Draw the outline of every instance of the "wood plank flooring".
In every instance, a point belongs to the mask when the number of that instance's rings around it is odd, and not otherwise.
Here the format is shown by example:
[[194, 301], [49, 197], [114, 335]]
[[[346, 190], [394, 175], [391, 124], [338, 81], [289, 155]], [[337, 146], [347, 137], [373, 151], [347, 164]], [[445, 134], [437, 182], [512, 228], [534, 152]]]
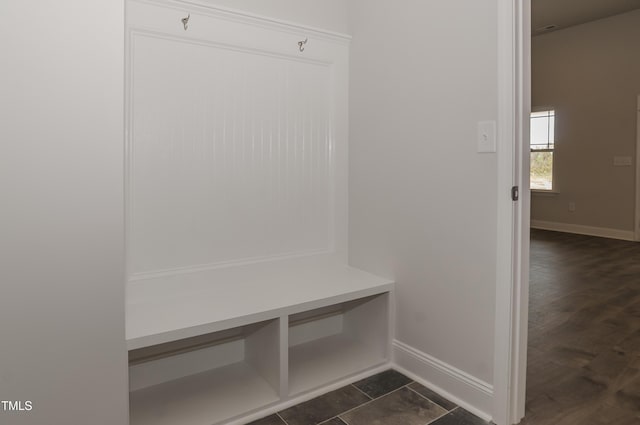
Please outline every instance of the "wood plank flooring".
[[532, 230], [529, 333], [526, 416], [521, 425], [640, 425], [640, 243], [629, 242], [578, 235]]

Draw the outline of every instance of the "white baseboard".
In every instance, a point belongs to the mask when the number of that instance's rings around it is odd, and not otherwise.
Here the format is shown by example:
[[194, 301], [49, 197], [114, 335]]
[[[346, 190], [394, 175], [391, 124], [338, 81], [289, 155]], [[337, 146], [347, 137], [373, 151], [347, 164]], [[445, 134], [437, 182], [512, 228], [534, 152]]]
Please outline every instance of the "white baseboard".
[[577, 234], [615, 239], [630, 241], [635, 241], [635, 235], [634, 231], [628, 231], [617, 229], [587, 226], [565, 223], [544, 221], [540, 220], [531, 220], [531, 228]]
[[396, 340], [393, 344], [393, 368], [424, 385], [463, 408], [487, 421], [492, 420], [493, 398], [493, 386], [444, 362], [403, 343]]

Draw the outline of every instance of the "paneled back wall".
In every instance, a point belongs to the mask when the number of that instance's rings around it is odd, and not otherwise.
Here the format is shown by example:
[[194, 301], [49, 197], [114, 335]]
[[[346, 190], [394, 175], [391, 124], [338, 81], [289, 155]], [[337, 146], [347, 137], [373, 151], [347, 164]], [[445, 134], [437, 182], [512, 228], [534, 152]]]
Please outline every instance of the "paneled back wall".
[[[227, 34], [224, 41], [214, 33], [193, 33], [195, 25], [214, 26], [218, 17], [192, 13], [190, 28], [174, 35], [137, 27], [130, 32], [128, 190], [128, 253], [130, 278], [138, 278], [255, 261], [335, 251], [336, 216], [347, 204], [336, 200], [336, 185], [346, 186], [346, 181], [336, 181], [340, 159], [336, 155], [346, 156], [346, 140], [335, 136], [336, 82], [333, 59], [312, 54], [314, 38], [301, 52], [297, 42], [309, 35], [288, 36], [286, 47], [276, 35], [271, 46], [268, 42], [269, 32], [261, 30], [262, 49]], [[246, 25], [235, 24], [237, 33], [246, 35]], [[159, 15], [168, 13], [166, 8], [159, 9]], [[182, 15], [176, 10], [176, 23]]]

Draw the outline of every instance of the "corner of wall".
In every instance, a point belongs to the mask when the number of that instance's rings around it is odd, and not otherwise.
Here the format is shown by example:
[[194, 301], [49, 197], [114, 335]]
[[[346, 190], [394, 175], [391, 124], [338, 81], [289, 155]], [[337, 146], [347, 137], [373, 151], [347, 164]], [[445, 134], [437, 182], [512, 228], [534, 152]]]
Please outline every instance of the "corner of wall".
[[392, 363], [394, 368], [467, 410], [486, 420], [492, 420], [491, 412], [494, 401], [494, 395], [493, 386], [455, 367], [395, 339], [392, 344]]

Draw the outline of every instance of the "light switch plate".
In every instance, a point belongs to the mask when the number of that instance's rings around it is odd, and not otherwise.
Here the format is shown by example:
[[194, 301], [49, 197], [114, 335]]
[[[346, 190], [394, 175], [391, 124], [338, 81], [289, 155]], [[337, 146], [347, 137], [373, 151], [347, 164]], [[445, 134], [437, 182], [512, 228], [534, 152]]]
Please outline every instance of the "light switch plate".
[[480, 153], [495, 153], [497, 149], [496, 138], [496, 121], [482, 121], [478, 122], [477, 135], [477, 151]]

